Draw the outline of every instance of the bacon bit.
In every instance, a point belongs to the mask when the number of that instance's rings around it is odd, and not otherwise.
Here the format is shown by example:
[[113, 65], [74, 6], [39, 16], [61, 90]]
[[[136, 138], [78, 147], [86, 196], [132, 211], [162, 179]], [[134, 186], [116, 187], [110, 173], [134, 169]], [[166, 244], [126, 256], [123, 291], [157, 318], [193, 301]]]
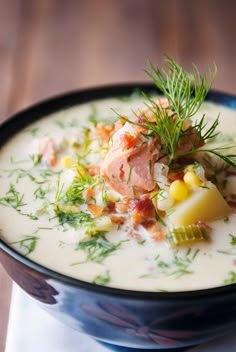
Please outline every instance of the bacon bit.
[[202, 221], [198, 220], [200, 221], [196, 221], [195, 224], [201, 228], [207, 231], [211, 231], [212, 229], [212, 227], [211, 227], [206, 223]]
[[182, 180], [184, 176], [184, 172], [185, 171], [181, 170], [177, 172], [170, 172], [168, 175], [168, 181], [171, 183], [175, 181], [176, 180]]
[[231, 208], [236, 209], [236, 201], [234, 201], [228, 200], [227, 203]]
[[43, 159], [49, 166], [53, 167], [56, 165], [57, 161], [56, 150], [54, 141], [52, 138], [48, 138], [45, 142], [44, 146], [43, 144], [42, 153]]
[[113, 215], [112, 217], [111, 215], [111, 221], [116, 224], [121, 225], [123, 225], [126, 219], [125, 217], [121, 216], [117, 216]]
[[151, 199], [147, 197], [145, 197], [143, 198], [138, 200], [132, 201], [129, 210], [131, 215], [131, 219], [134, 224], [134, 225], [138, 225], [148, 218], [154, 217], [155, 215], [155, 209]]
[[115, 203], [111, 201], [110, 202], [109, 201], [104, 209], [104, 213], [108, 214], [116, 212], [115, 211]]
[[86, 198], [86, 199], [94, 197], [95, 194], [94, 189], [90, 188], [87, 188], [83, 193], [84, 198]]
[[115, 128], [114, 124], [106, 125], [102, 123], [98, 123], [96, 127], [96, 132], [101, 142], [105, 142], [108, 143], [110, 139], [110, 138], [114, 132]]
[[231, 199], [236, 200], [236, 194], [231, 194], [230, 197]]
[[122, 135], [123, 146], [124, 145], [123, 149], [126, 150], [132, 148], [136, 143], [138, 139], [137, 138], [137, 137], [127, 132]]
[[225, 176], [236, 176], [236, 171], [228, 170], [225, 171]]
[[98, 217], [102, 215], [104, 208], [101, 206], [99, 206], [95, 204], [88, 204], [88, 209], [90, 212], [94, 217]]
[[142, 221], [142, 226], [149, 232], [153, 240], [154, 239], [156, 241], [160, 241], [164, 239], [164, 233], [161, 229], [159, 224], [156, 220], [152, 219], [147, 219], [146, 221], [145, 219], [143, 223]]
[[120, 201], [115, 203], [115, 207], [116, 211], [120, 213], [124, 213], [128, 212], [129, 205], [130, 201], [130, 199], [126, 197], [125, 197]]
[[142, 236], [137, 232], [136, 232], [132, 229], [130, 229], [127, 234], [129, 234], [127, 235], [134, 239], [138, 241], [141, 241], [142, 240]]
[[233, 265], [236, 266], [236, 259], [233, 260]]
[[100, 174], [100, 167], [98, 165], [90, 164], [92, 165], [88, 165], [86, 168], [86, 169], [90, 175], [91, 176], [95, 176]]
[[162, 230], [158, 230], [160, 231], [157, 231], [152, 234], [151, 235], [152, 239], [159, 242], [160, 241], [164, 240], [165, 236], [163, 231]]

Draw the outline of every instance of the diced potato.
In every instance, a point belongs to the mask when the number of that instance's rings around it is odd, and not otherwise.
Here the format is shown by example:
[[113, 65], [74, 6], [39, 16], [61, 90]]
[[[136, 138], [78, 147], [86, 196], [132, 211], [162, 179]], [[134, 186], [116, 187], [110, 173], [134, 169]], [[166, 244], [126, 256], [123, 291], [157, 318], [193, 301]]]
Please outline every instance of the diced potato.
[[114, 225], [111, 220], [110, 216], [103, 216], [95, 219], [95, 225], [89, 230], [88, 234], [92, 236], [92, 235], [96, 235], [97, 232], [107, 232], [112, 230], [113, 228], [114, 230]]
[[205, 186], [200, 188], [192, 194], [189, 198], [182, 202], [176, 205], [169, 217], [170, 222], [175, 226], [184, 226], [188, 225], [193, 224], [197, 221], [209, 221], [223, 218], [228, 215], [230, 209], [228, 205], [221, 194], [218, 190], [216, 186], [210, 182], [207, 182]]

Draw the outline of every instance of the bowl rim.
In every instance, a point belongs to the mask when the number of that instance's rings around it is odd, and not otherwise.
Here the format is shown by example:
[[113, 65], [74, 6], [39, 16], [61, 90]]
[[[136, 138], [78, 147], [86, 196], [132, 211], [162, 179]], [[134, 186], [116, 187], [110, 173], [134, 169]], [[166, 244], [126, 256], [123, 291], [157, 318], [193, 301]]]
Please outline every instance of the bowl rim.
[[[153, 84], [140, 82], [130, 83], [106, 85], [83, 89], [79, 89], [47, 98], [17, 112], [0, 124], [0, 134], [5, 134], [6, 138], [0, 140], [0, 148], [16, 133], [31, 123], [44, 117], [52, 113], [78, 105], [98, 100], [127, 96], [131, 94], [136, 90], [160, 93]], [[0, 237], [0, 264], [2, 251], [30, 269], [34, 270], [45, 276], [49, 280], [55, 280], [61, 283], [99, 294], [122, 297], [126, 299], [138, 300], [144, 298], [150, 300], [166, 300], [168, 301], [173, 299], [181, 301], [187, 299], [202, 299], [221, 296], [235, 294], [236, 290], [236, 283], [223, 286], [202, 289], [183, 291], [169, 291], [165, 292], [157, 291], [142, 291], [105, 286], [95, 284], [71, 277], [65, 274], [57, 272], [31, 260], [31, 259], [18, 252], [8, 244]], [[236, 110], [236, 95], [221, 92], [217, 90], [210, 90], [206, 97], [206, 101], [232, 108]]]

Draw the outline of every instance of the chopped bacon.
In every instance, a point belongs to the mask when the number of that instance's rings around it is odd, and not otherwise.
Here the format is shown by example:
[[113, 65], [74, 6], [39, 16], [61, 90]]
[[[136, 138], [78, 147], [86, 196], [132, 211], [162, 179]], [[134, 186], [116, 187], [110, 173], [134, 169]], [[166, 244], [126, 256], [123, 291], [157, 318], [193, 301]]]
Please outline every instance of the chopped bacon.
[[184, 176], [184, 172], [185, 171], [181, 170], [177, 172], [170, 172], [168, 175], [168, 181], [171, 183], [175, 181], [176, 180], [182, 180]]
[[227, 169], [225, 171], [225, 176], [236, 176], [236, 171]]
[[126, 197], [125, 197], [120, 201], [115, 203], [115, 208], [118, 213], [124, 213], [128, 212], [129, 207], [130, 199]]
[[115, 128], [114, 124], [106, 125], [102, 123], [98, 123], [96, 127], [96, 132], [100, 141], [108, 143], [111, 137], [114, 132]]
[[104, 207], [94, 204], [88, 204], [88, 209], [90, 212], [94, 217], [98, 217], [102, 215], [104, 208]]
[[132, 201], [129, 208], [129, 211], [131, 215], [131, 219], [134, 225], [138, 225], [142, 223], [145, 219], [155, 217], [155, 209], [151, 199], [147, 197], [143, 197], [143, 198], [136, 200]]
[[45, 142], [42, 148], [42, 158], [48, 165], [52, 167], [56, 165], [57, 161], [56, 149], [54, 141], [52, 138], [48, 138]]
[[154, 239], [156, 241], [160, 241], [164, 239], [164, 233], [161, 229], [160, 225], [156, 220], [152, 219], [147, 219], [142, 222], [142, 226], [149, 232], [153, 240]]
[[126, 219], [124, 216], [117, 216], [113, 215], [112, 217], [111, 215], [111, 220], [114, 224], [123, 225]]
[[128, 236], [129, 236], [134, 239], [138, 241], [141, 241], [142, 240], [142, 236], [137, 232], [133, 230], [135, 229], [130, 229], [128, 233], [127, 232]]
[[95, 195], [94, 189], [90, 188], [87, 188], [83, 193], [84, 198], [86, 198], [86, 199], [94, 197]]
[[104, 209], [104, 213], [109, 214], [114, 213], [116, 209], [115, 208], [115, 202], [109, 201]]
[[228, 200], [227, 202], [230, 207], [234, 209], [236, 209], [236, 201], [234, 201]]

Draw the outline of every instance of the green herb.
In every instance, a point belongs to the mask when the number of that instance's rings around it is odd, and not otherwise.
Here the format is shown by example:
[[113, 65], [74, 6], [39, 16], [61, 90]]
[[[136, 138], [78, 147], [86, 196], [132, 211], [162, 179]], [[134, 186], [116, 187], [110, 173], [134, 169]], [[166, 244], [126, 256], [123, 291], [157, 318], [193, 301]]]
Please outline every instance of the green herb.
[[110, 284], [111, 280], [110, 272], [108, 269], [104, 275], [100, 275], [96, 276], [92, 282], [93, 283], [99, 285], [105, 286], [109, 284]]
[[229, 276], [228, 278], [224, 280], [224, 284], [229, 284], [236, 283], [236, 272], [231, 271], [230, 273], [229, 271]]
[[38, 186], [34, 192], [35, 199], [45, 199], [46, 195], [49, 193], [50, 189], [50, 185], [48, 184], [46, 185], [42, 185]]
[[33, 166], [37, 166], [39, 163], [40, 165], [40, 163], [42, 159], [42, 155], [40, 154], [32, 154], [34, 155], [30, 155], [30, 159], [32, 160], [33, 164]]
[[95, 105], [91, 105], [91, 111], [88, 118], [89, 121], [96, 126], [98, 122], [97, 113], [98, 115], [97, 110], [97, 109]]
[[73, 119], [68, 121], [64, 120], [56, 120], [55, 123], [57, 126], [64, 130], [65, 129], [69, 128], [78, 127], [78, 121], [75, 119]]
[[219, 250], [216, 252], [223, 254], [229, 255], [236, 256], [236, 236], [231, 234], [229, 234], [230, 240], [229, 245], [230, 243], [230, 247], [225, 249], [226, 250]]
[[172, 260], [168, 261], [164, 261], [160, 256], [161, 255], [157, 255], [155, 259], [156, 265], [156, 269], [154, 272], [145, 274], [140, 277], [143, 278], [150, 278], [162, 276], [172, 276], [176, 279], [177, 279], [185, 275], [188, 275], [193, 273], [192, 266], [192, 264], [198, 254], [200, 250], [199, 249], [193, 250], [191, 248], [187, 250], [185, 254], [181, 255], [176, 252], [173, 255], [173, 256]]
[[31, 128], [26, 130], [26, 132], [30, 133], [34, 138], [38, 133], [39, 129], [39, 127], [33, 127]]
[[23, 250], [24, 254], [25, 255], [27, 256], [28, 255], [34, 251], [36, 247], [37, 243], [37, 242], [39, 239], [39, 237], [32, 235], [26, 235], [24, 238], [18, 241], [13, 242], [10, 244], [18, 244], [20, 249]]
[[7, 206], [9, 206], [17, 210], [20, 210], [18, 209], [26, 204], [23, 202], [24, 194], [20, 194], [20, 192], [18, 192], [13, 184], [10, 184], [10, 188], [9, 189], [6, 193], [5, 196], [0, 198], [0, 204]]
[[[99, 234], [99, 236], [95, 236], [93, 237], [79, 242], [77, 247], [76, 249], [84, 251], [86, 255], [86, 261], [93, 261], [98, 263], [102, 263], [104, 260], [106, 258], [121, 248], [121, 245], [123, 241], [117, 242], [119, 243], [114, 243], [108, 240], [105, 236], [105, 232]], [[77, 264], [79, 263], [74, 263]]]
[[[192, 73], [187, 72], [172, 59], [166, 56], [166, 68], [160, 69], [150, 65], [150, 71], [145, 71], [156, 86], [164, 95], [168, 99], [169, 105], [169, 109], [163, 108], [157, 104], [152, 98], [146, 95], [148, 109], [152, 112], [155, 118], [154, 122], [143, 116], [144, 121], [141, 123], [131, 121], [121, 116], [124, 119], [128, 122], [147, 129], [146, 137], [158, 136], [162, 149], [161, 158], [168, 156], [168, 165], [170, 166], [178, 158], [192, 154], [197, 152], [200, 153], [206, 152], [215, 155], [234, 168], [236, 168], [236, 155], [221, 153], [232, 148], [232, 146], [222, 147], [211, 149], [200, 148], [204, 143], [216, 138], [219, 134], [216, 130], [219, 124], [219, 115], [209, 127], [204, 114], [199, 121], [195, 121], [194, 125], [187, 128], [185, 126], [188, 119], [195, 115], [200, 108], [213, 82], [216, 72], [216, 66], [210, 74], [201, 75], [195, 65]], [[181, 147], [187, 143], [190, 145], [188, 151], [183, 151]]]
[[54, 209], [57, 219], [58, 217], [59, 224], [62, 225], [68, 224], [69, 225], [76, 229], [79, 226], [88, 226], [90, 227], [94, 225], [94, 221], [89, 213], [84, 212], [82, 211], [78, 213], [68, 212], [66, 212], [62, 211], [58, 206]]
[[72, 184], [67, 190], [65, 194], [65, 198], [64, 200], [65, 202], [82, 204], [86, 203], [86, 201], [84, 197], [84, 193], [87, 188], [93, 188], [97, 186], [99, 182], [99, 177], [95, 177], [95, 178], [91, 177], [87, 170], [86, 170], [85, 166], [80, 163], [77, 166], [77, 171], [79, 175], [79, 176], [75, 178], [74, 182]]

